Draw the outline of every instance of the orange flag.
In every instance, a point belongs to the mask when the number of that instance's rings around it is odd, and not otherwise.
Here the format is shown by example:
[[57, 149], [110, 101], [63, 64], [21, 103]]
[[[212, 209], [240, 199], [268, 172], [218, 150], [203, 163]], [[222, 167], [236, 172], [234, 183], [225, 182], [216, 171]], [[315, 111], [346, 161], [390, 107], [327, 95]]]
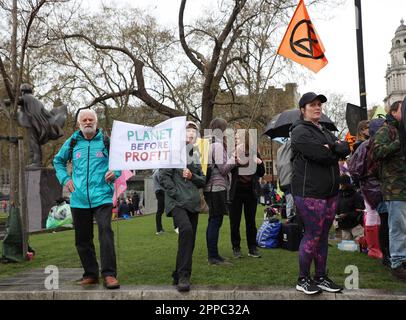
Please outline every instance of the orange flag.
[[300, 0], [298, 5], [280, 46], [277, 53], [298, 63], [303, 65], [316, 73], [324, 67], [328, 62], [324, 54], [325, 49], [311, 21], [303, 0]]
[[348, 142], [349, 146], [350, 146], [350, 150], [353, 151], [353, 147], [355, 142], [356, 142], [356, 137], [351, 135], [351, 134], [352, 133], [348, 132], [345, 138], [345, 141]]

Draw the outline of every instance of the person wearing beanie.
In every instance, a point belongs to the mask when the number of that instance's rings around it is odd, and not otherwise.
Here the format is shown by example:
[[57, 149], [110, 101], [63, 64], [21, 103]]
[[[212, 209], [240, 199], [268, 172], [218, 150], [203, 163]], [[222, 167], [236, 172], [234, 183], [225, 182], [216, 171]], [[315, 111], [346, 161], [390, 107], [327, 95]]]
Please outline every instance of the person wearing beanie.
[[[205, 187], [206, 178], [202, 171], [198, 160], [194, 157], [188, 159], [187, 169], [159, 169], [159, 182], [163, 189], [165, 194], [165, 206], [166, 212], [170, 213], [173, 217], [175, 224], [179, 230], [178, 243], [178, 247], [175, 270], [172, 274], [174, 284], [179, 292], [185, 292], [190, 290], [190, 282], [192, 270], [192, 258], [195, 245], [196, 236], [199, 214], [201, 210], [199, 189]], [[186, 125], [186, 139], [187, 149], [193, 153], [193, 144], [197, 136], [197, 132], [198, 128], [196, 124], [191, 124], [189, 121]]]

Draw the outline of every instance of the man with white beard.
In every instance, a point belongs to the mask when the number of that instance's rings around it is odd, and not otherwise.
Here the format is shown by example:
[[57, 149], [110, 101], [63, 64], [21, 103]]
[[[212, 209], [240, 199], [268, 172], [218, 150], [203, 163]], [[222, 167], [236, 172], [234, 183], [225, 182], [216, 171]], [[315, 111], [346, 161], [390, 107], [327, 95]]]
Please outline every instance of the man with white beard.
[[[63, 145], [55, 157], [53, 162], [59, 182], [71, 192], [71, 207], [75, 230], [75, 243], [84, 271], [83, 278], [80, 284], [84, 286], [99, 284], [99, 266], [97, 261], [93, 239], [93, 219], [95, 218], [98, 226], [100, 247], [101, 274], [104, 279], [104, 286], [108, 289], [116, 289], [120, 286], [117, 279], [115, 250], [114, 245], [114, 235], [111, 225], [113, 203], [112, 199], [114, 192], [114, 180], [119, 177], [120, 171], [108, 171], [109, 160], [107, 144], [102, 131], [97, 128], [97, 115], [93, 109], [80, 110], [78, 117], [78, 125], [80, 130], [76, 131]], [[67, 161], [72, 161], [72, 174], [67, 173]]]

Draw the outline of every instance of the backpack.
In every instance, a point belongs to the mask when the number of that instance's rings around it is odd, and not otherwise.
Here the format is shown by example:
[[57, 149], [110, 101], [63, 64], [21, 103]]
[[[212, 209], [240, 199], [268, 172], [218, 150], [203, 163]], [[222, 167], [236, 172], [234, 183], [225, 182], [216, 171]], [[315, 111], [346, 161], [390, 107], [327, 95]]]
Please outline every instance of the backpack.
[[264, 248], [278, 248], [279, 246], [280, 232], [283, 224], [276, 219], [275, 220], [271, 219], [266, 219], [258, 231], [256, 239], [257, 241], [258, 246]]
[[[73, 152], [73, 150], [77, 143], [77, 141], [76, 139], [72, 137], [70, 141], [69, 148], [68, 162], [72, 162]], [[110, 138], [106, 135], [104, 133], [103, 138], [103, 140], [104, 146], [107, 152], [107, 156], [109, 155], [110, 143]]]
[[[368, 153], [368, 145], [365, 149], [363, 146], [358, 148], [357, 149], [353, 154], [349, 160], [348, 164], [348, 168], [351, 176], [354, 180], [361, 181], [366, 179], [367, 178], [366, 171], [366, 161]], [[366, 144], [370, 142], [372, 138], [371, 137], [368, 141], [364, 142]]]
[[292, 162], [293, 158], [293, 154], [291, 146], [291, 140], [288, 140], [285, 144], [278, 149], [277, 154], [277, 160], [276, 166], [279, 182], [280, 188], [283, 190], [288, 188], [291, 183], [293, 170]]

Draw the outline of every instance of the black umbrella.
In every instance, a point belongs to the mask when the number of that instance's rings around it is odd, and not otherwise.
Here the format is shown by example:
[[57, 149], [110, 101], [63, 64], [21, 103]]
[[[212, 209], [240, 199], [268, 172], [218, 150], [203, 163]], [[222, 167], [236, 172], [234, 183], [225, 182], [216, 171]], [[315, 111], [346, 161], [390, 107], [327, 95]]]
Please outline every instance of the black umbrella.
[[[275, 116], [270, 122], [267, 126], [264, 133], [273, 139], [277, 137], [289, 137], [289, 132], [290, 128], [294, 123], [300, 119], [300, 114], [301, 114], [299, 109], [294, 109], [290, 110], [287, 110]], [[333, 121], [330, 120], [326, 115], [322, 114], [321, 120], [319, 122], [326, 127], [329, 131], [338, 131], [338, 130]]]

